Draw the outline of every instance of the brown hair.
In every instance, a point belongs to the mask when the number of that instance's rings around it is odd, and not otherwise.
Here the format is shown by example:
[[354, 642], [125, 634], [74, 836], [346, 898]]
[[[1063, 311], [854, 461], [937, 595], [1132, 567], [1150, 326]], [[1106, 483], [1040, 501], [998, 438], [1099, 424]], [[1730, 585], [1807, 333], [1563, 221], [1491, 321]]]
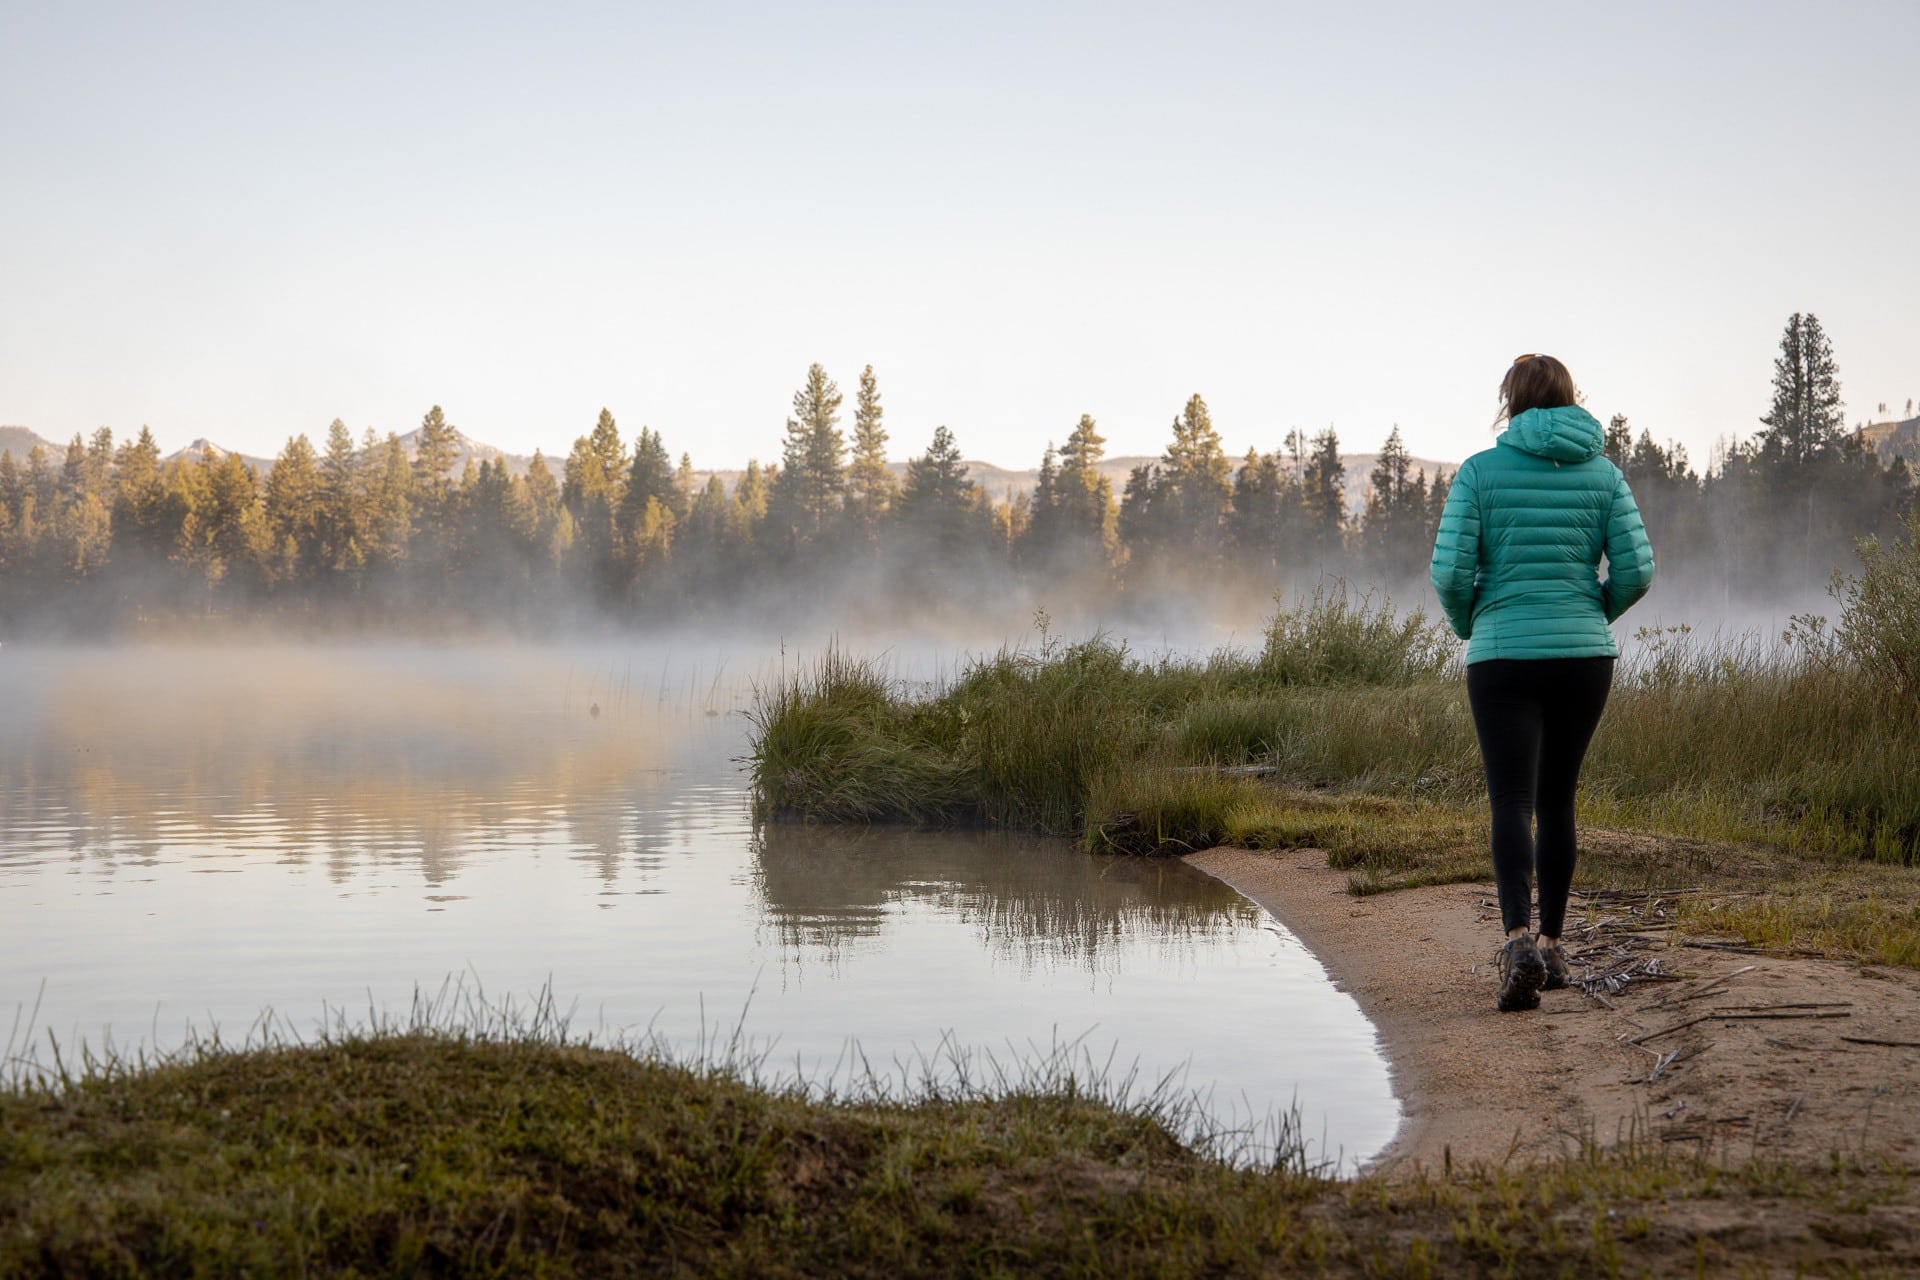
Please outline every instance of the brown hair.
[[1536, 408], [1556, 408], [1577, 404], [1578, 395], [1570, 373], [1562, 362], [1552, 356], [1534, 353], [1517, 356], [1501, 382], [1499, 392], [1501, 409], [1500, 418], [1504, 420]]

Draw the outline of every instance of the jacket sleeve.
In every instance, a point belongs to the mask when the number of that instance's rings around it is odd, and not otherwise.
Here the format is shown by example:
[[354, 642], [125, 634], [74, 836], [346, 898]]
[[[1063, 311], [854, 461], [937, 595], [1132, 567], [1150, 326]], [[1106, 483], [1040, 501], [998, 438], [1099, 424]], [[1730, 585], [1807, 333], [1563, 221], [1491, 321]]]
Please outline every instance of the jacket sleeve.
[[1656, 566], [1639, 510], [1624, 476], [1617, 478], [1611, 504], [1605, 546], [1608, 563], [1608, 576], [1602, 588], [1607, 621], [1614, 622], [1649, 591]]
[[1471, 468], [1464, 464], [1456, 474], [1444, 505], [1430, 565], [1430, 578], [1452, 631], [1462, 639], [1471, 639], [1474, 597], [1480, 556], [1480, 513]]

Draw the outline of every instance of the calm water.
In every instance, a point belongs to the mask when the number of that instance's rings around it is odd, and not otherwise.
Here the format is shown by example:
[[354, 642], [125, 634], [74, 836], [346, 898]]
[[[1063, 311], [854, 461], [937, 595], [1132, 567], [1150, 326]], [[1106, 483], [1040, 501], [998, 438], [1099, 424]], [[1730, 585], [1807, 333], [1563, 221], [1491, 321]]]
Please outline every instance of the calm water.
[[1298, 942], [1231, 890], [1177, 863], [1087, 858], [1065, 843], [997, 835], [755, 827], [740, 766], [751, 680], [777, 673], [764, 651], [482, 648], [20, 649], [0, 648], [0, 1026], [38, 1005], [36, 1040], [174, 1046], [192, 1030], [240, 1033], [267, 1009], [303, 1027], [338, 1009], [405, 1011], [415, 991], [457, 977], [497, 998], [550, 988], [582, 1031], [657, 1035], [683, 1051], [740, 1032], [773, 1068], [824, 1083], [958, 1051], [1013, 1064], [1071, 1043], [1078, 1061], [1203, 1093], [1215, 1123], [1244, 1124], [1296, 1105], [1319, 1154], [1355, 1161], [1385, 1145], [1398, 1117], [1371, 1028]]

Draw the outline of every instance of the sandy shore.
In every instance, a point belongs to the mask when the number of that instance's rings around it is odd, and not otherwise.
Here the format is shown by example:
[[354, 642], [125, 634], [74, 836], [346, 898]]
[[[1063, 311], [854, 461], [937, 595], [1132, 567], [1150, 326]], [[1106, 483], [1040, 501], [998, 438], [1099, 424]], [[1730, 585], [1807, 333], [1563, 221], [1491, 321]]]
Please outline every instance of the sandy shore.
[[1736, 1159], [1752, 1154], [1796, 1164], [1825, 1163], [1837, 1150], [1912, 1168], [1920, 1151], [1920, 972], [1721, 950], [1711, 940], [1682, 938], [1652, 918], [1626, 918], [1603, 902], [1589, 902], [1569, 919], [1568, 944], [1578, 977], [1583, 953], [1600, 970], [1627, 954], [1672, 977], [1597, 996], [1574, 990], [1544, 993], [1540, 1010], [1522, 1014], [1497, 1013], [1494, 953], [1501, 935], [1491, 884], [1424, 887], [1359, 899], [1348, 894], [1346, 873], [1329, 869], [1321, 852], [1214, 849], [1187, 858], [1268, 910], [1311, 949], [1377, 1027], [1405, 1113], [1401, 1131], [1372, 1167], [1391, 1175], [1458, 1162], [1513, 1161], [1633, 1139]]

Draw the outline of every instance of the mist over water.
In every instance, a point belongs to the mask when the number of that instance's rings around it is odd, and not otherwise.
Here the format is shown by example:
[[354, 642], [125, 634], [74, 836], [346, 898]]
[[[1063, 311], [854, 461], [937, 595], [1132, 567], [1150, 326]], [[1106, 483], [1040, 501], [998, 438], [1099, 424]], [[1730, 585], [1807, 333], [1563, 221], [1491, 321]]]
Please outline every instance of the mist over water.
[[[550, 988], [581, 1031], [656, 1036], [684, 1054], [739, 1032], [770, 1067], [826, 1086], [954, 1050], [1017, 1063], [1070, 1044], [1080, 1065], [1208, 1093], [1211, 1124], [1247, 1124], [1299, 1103], [1306, 1132], [1328, 1154], [1360, 1159], [1388, 1140], [1398, 1116], [1370, 1027], [1299, 944], [1231, 890], [1177, 863], [1088, 858], [1066, 843], [992, 833], [756, 826], [739, 768], [752, 685], [808, 660], [830, 636], [768, 643], [683, 636], [668, 644], [159, 645], [0, 649], [0, 1006], [35, 1023], [9, 1050], [46, 1057], [49, 1041], [166, 1047], [214, 1028], [236, 1039], [266, 1011], [310, 1028], [328, 1010], [400, 1010], [453, 975], [497, 998]], [[843, 641], [882, 645], [902, 678], [940, 680], [966, 649], [865, 635]]]

